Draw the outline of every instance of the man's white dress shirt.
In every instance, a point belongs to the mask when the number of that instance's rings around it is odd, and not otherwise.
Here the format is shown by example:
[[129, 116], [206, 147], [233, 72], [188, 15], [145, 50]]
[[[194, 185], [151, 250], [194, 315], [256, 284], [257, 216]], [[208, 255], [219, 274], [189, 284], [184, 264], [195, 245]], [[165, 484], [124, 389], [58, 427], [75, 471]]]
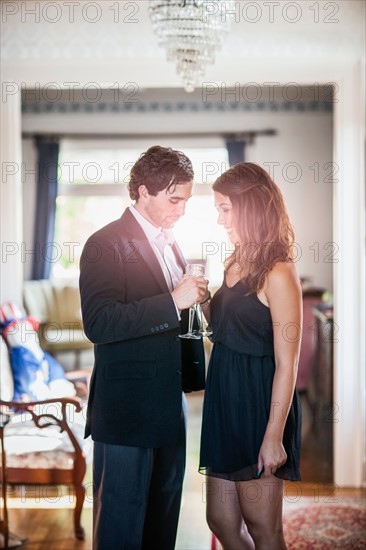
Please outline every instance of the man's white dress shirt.
[[175, 240], [174, 235], [172, 231], [155, 227], [154, 225], [141, 215], [135, 207], [132, 204], [129, 208], [132, 214], [141, 227], [150, 243], [158, 260], [161, 267], [170, 292], [172, 291], [183, 276], [183, 271], [181, 267], [178, 263], [172, 249], [172, 245]]

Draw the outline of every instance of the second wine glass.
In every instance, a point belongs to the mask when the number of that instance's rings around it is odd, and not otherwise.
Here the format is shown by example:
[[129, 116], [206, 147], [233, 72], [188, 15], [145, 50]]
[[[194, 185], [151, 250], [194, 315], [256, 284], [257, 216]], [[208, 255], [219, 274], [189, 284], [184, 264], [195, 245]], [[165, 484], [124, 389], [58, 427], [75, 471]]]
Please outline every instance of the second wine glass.
[[[209, 336], [212, 332], [208, 329], [204, 330], [203, 325], [203, 314], [199, 303], [197, 303], [192, 305], [189, 309], [188, 331], [186, 334], [178, 335], [182, 338], [199, 339], [203, 336]], [[197, 277], [205, 275], [205, 266], [201, 264], [192, 263], [187, 265], [185, 271], [186, 275]], [[195, 316], [197, 316], [197, 320], [199, 325], [199, 330], [194, 332], [193, 325]]]

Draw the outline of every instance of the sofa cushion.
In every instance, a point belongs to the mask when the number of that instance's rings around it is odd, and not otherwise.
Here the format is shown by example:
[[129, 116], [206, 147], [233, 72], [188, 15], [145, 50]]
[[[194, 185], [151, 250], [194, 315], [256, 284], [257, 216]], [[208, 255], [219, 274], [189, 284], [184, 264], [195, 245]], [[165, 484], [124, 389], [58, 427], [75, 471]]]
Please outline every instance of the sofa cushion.
[[[54, 312], [60, 322], [65, 324], [65, 322], [76, 328], [82, 328], [81, 304], [80, 299], [79, 288], [75, 286], [61, 286], [53, 285], [53, 297], [55, 308]], [[50, 320], [54, 319], [51, 315]]]
[[93, 344], [88, 339], [84, 333], [81, 312], [80, 296], [78, 287], [69, 285], [61, 286], [48, 280], [38, 280], [36, 281], [25, 281], [23, 291], [25, 308], [28, 314], [36, 318], [40, 321], [39, 335], [41, 344], [44, 350], [53, 353], [72, 351], [74, 352], [93, 348]]
[[23, 291], [25, 307], [28, 314], [33, 316], [41, 323], [49, 322], [49, 305], [52, 301], [52, 290], [48, 282], [35, 280], [36, 281], [28, 281], [24, 282]]
[[69, 351], [82, 350], [89, 346], [91, 347], [92, 345], [82, 330], [76, 328], [72, 325], [61, 329], [52, 324], [51, 324], [42, 328], [42, 344], [45, 349], [52, 349], [52, 351]]

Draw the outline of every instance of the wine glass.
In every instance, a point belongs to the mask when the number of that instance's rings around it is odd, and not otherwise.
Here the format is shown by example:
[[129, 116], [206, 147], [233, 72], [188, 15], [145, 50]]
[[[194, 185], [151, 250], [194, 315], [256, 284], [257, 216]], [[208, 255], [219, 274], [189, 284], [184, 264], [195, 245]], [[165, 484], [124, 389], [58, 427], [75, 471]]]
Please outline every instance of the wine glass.
[[200, 327], [198, 333], [199, 334], [203, 337], [208, 337], [212, 336], [212, 331], [208, 324], [207, 324], [205, 329], [204, 324], [204, 317], [201, 305], [200, 303], [196, 303], [195, 306], [198, 320], [199, 326]]
[[[189, 309], [188, 332], [178, 336], [181, 338], [199, 339], [203, 336], [207, 336], [211, 335], [211, 331], [208, 329], [204, 330], [203, 325], [203, 315], [202, 310], [199, 303], [197, 303], [192, 305]], [[188, 264], [186, 267], [185, 272], [187, 275], [196, 277], [205, 275], [205, 266], [202, 264]], [[197, 315], [197, 319], [199, 324], [199, 331], [193, 331], [193, 324], [195, 315]]]

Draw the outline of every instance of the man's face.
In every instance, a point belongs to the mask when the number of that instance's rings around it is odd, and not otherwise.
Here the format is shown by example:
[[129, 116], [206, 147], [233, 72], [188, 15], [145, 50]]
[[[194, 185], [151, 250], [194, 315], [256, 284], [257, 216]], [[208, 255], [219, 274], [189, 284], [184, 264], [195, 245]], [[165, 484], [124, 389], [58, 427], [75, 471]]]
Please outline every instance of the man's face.
[[176, 185], [174, 191], [163, 189], [155, 196], [149, 194], [145, 186], [141, 185], [139, 189], [140, 197], [135, 206], [143, 216], [155, 226], [167, 229], [174, 226], [184, 213], [186, 204], [192, 193], [192, 180], [185, 183]]

